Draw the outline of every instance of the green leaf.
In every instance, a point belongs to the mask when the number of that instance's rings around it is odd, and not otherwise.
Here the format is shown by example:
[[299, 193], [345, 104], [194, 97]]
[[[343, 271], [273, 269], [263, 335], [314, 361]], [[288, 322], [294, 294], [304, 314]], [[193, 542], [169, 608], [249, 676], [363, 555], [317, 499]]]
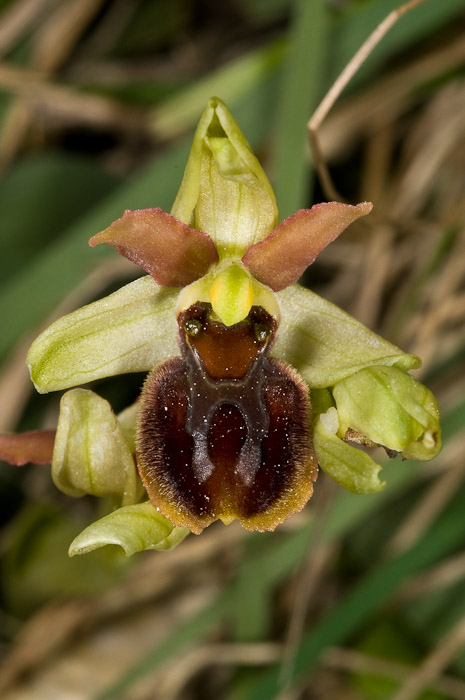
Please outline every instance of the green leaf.
[[306, 125], [311, 112], [317, 105], [328, 49], [327, 18], [328, 14], [327, 3], [323, 0], [294, 0], [294, 15], [288, 41], [287, 54], [279, 88], [278, 118], [276, 132], [276, 147], [272, 166], [274, 186], [281, 218], [289, 217], [298, 209], [308, 205], [309, 182], [310, 178], [308, 155], [308, 135]]
[[272, 355], [284, 360], [297, 369], [311, 389], [328, 387], [364, 368], [374, 365], [395, 366], [405, 370], [420, 367], [421, 361], [417, 356], [407, 354], [374, 333], [354, 318], [334, 305], [310, 291], [296, 284], [276, 294], [281, 307], [282, 318]]
[[115, 177], [103, 171], [95, 162], [80, 157], [55, 153], [23, 160], [6, 172], [0, 184], [0, 210], [2, 214], [2, 234], [0, 240], [0, 279], [3, 285], [31, 262], [48, 245], [65, 229], [72, 224], [113, 189], [119, 182]]
[[67, 388], [101, 378], [125, 373], [151, 370], [156, 364], [170, 356], [179, 354], [174, 308], [178, 293], [176, 289], [158, 287], [151, 277], [147, 276], [130, 283], [111, 295], [75, 311], [57, 320], [36, 339], [30, 348], [27, 359], [32, 379], [38, 391], [42, 393]]
[[159, 550], [163, 551], [171, 549], [178, 545], [190, 532], [186, 527], [176, 527], [156, 510], [149, 501], [144, 503], [123, 507], [90, 525], [72, 541], [69, 551], [69, 555], [83, 554], [106, 545], [115, 545], [121, 548], [124, 554], [128, 556], [143, 550]]

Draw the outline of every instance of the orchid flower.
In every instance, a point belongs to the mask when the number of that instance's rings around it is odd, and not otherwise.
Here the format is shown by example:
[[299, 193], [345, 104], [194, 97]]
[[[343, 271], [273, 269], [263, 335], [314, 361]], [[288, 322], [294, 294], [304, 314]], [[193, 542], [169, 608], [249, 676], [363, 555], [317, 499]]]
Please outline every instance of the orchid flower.
[[[189, 531], [198, 533], [218, 518], [227, 524], [237, 518], [247, 530], [271, 530], [304, 507], [312, 494], [319, 467], [343, 487], [355, 493], [372, 493], [385, 486], [378, 476], [381, 466], [355, 444], [383, 445], [388, 453], [421, 460], [432, 459], [440, 449], [439, 413], [432, 393], [407, 373], [421, 362], [384, 340], [342, 310], [296, 283], [322, 250], [358, 218], [369, 214], [373, 206], [367, 201], [354, 206], [333, 202], [318, 204], [279, 222], [275, 197], [265, 173], [225, 105], [213, 97], [200, 119], [180, 190], [169, 214], [158, 208], [124, 212], [123, 216], [90, 240], [90, 246], [106, 243], [149, 273], [107, 297], [57, 320], [35, 340], [27, 356], [31, 377], [39, 393], [69, 389], [63, 396], [55, 438], [34, 433], [0, 438], [0, 456], [18, 464], [40, 455], [35, 461], [51, 461], [54, 484], [72, 497], [87, 494], [110, 498], [116, 510], [84, 530], [71, 545], [70, 554], [81, 553], [109, 543], [119, 545], [127, 555], [142, 549], [167, 549], [181, 541]], [[116, 417], [109, 404], [92, 391], [73, 387], [108, 376], [141, 371], [149, 373], [139, 401]]]

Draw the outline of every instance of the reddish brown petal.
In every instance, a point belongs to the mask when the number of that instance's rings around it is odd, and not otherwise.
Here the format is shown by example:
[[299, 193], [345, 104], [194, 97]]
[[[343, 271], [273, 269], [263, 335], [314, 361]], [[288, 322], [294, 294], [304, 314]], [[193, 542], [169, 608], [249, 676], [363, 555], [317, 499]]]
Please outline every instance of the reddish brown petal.
[[89, 242], [92, 247], [103, 242], [116, 248], [119, 253], [140, 266], [153, 277], [159, 285], [175, 287], [188, 285], [205, 274], [210, 266], [218, 261], [218, 255], [214, 243], [207, 234], [187, 226], [159, 208], [151, 208], [134, 211], [125, 211], [124, 215], [104, 230], [92, 237]]
[[[188, 342], [182, 343], [183, 357], [169, 360], [156, 368], [148, 378], [143, 391], [138, 428], [138, 466], [151, 502], [176, 525], [186, 525], [196, 534], [218, 518], [228, 522], [236, 518], [249, 530], [270, 530], [303, 507], [312, 494], [317, 472], [317, 464], [311, 441], [308, 390], [302, 379], [286, 364], [266, 358], [266, 348], [257, 344], [255, 360], [242, 378], [213, 380], [203, 364], [199, 353]], [[223, 332], [233, 345], [244, 340], [234, 327], [223, 327]], [[206, 321], [200, 331], [217, 340], [218, 329]], [[253, 306], [249, 332], [255, 333], [256, 316], [267, 313]], [[198, 320], [198, 309], [194, 306], [192, 319]], [[228, 376], [225, 368], [221, 376]]]
[[43, 464], [51, 463], [52, 459], [55, 436], [56, 431], [45, 431], [37, 430], [19, 434], [4, 434], [0, 435], [0, 459], [14, 465], [21, 466], [28, 463]]
[[275, 291], [279, 291], [296, 282], [321, 251], [334, 240], [354, 221], [371, 212], [372, 204], [366, 201], [355, 206], [335, 202], [317, 204], [307, 210], [300, 210], [285, 220], [278, 226], [263, 240], [251, 246], [241, 259], [256, 279]]

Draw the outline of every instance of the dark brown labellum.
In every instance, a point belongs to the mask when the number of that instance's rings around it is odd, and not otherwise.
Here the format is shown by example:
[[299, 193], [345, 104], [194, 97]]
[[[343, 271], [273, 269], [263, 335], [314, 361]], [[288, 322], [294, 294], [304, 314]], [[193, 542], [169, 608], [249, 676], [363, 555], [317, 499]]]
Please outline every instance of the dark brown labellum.
[[261, 307], [253, 307], [245, 320], [228, 328], [216, 319], [209, 304], [198, 303], [181, 313], [178, 319], [182, 357], [165, 361], [149, 375], [143, 390], [138, 429], [138, 462], [140, 472], [150, 498], [156, 507], [176, 525], [185, 525], [197, 533], [219, 517], [226, 523], [238, 518], [246, 529], [269, 530], [303, 507], [312, 494], [318, 468], [310, 437], [310, 409], [307, 387], [297, 373], [286, 364], [268, 357], [276, 329], [276, 321]]

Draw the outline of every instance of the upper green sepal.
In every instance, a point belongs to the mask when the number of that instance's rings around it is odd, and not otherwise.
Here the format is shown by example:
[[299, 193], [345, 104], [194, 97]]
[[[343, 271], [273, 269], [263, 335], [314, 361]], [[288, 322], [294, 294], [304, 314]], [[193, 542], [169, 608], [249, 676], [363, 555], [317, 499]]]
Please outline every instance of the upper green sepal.
[[164, 551], [174, 548], [190, 533], [187, 527], [176, 527], [156, 509], [149, 501], [145, 502], [120, 508], [101, 519], [91, 524], [74, 539], [69, 548], [69, 555], [85, 554], [95, 549], [108, 545], [117, 545], [127, 557], [144, 550], [159, 550]]
[[244, 136], [224, 103], [219, 98], [211, 98], [199, 121], [182, 183], [171, 212], [175, 218], [208, 234], [215, 243], [220, 259], [227, 257], [240, 258], [249, 246], [263, 239], [274, 229], [278, 222], [278, 212], [274, 194], [266, 175]]

